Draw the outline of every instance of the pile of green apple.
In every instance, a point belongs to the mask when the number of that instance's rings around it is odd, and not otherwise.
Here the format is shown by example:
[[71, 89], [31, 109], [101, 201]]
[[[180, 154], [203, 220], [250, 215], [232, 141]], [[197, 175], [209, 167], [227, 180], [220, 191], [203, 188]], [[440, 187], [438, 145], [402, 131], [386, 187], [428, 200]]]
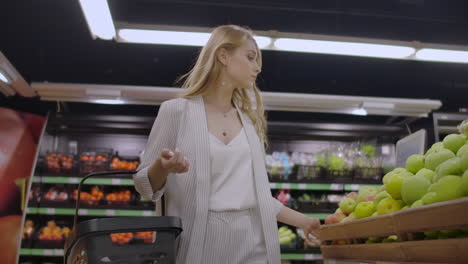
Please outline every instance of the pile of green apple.
[[467, 136], [463, 134], [450, 134], [444, 138], [443, 142], [436, 143], [423, 155], [414, 154], [407, 159], [405, 168], [397, 168], [386, 174], [383, 178], [383, 185], [380, 189], [370, 186], [362, 187], [358, 193], [350, 193], [339, 203], [339, 207], [335, 213], [327, 217], [325, 224], [330, 224], [390, 213], [396, 211], [464, 197], [468, 195], [468, 143]]
[[[435, 143], [424, 155], [414, 154], [407, 159], [405, 168], [397, 168], [389, 172], [383, 178], [383, 186], [379, 188], [368, 186], [362, 187], [358, 193], [353, 192], [348, 194], [340, 201], [339, 206], [335, 213], [326, 217], [325, 224], [332, 224], [385, 214], [397, 211], [460, 198], [468, 195], [468, 145], [467, 134], [451, 134], [445, 137], [443, 141]], [[427, 232], [426, 238], [443, 237], [453, 237], [452, 233], [459, 232], [463, 235], [467, 235], [467, 230], [446, 230], [442, 231]], [[367, 243], [398, 241], [393, 237], [385, 238], [369, 238]]]
[[286, 226], [281, 226], [278, 230], [279, 234], [279, 238], [280, 244], [290, 244], [296, 238], [296, 234], [290, 229]]

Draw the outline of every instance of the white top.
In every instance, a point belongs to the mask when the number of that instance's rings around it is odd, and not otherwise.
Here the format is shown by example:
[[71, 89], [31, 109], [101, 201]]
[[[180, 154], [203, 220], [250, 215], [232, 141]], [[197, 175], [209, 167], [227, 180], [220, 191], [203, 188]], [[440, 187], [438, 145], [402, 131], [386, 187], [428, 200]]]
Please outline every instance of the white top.
[[209, 133], [210, 142], [211, 168], [211, 192], [209, 204], [209, 210], [216, 211], [244, 210], [256, 207], [256, 199], [254, 185], [252, 161], [252, 156], [246, 135], [243, 127], [238, 135], [231, 140], [227, 145], [222, 142], [215, 136]]

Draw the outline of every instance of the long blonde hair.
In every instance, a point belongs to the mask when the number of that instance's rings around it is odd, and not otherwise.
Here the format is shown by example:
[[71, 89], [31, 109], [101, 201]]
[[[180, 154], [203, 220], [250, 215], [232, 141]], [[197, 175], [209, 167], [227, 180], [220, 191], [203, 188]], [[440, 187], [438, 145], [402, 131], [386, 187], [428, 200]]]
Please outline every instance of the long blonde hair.
[[[236, 25], [224, 25], [215, 28], [212, 32], [211, 36], [207, 43], [202, 49], [194, 66], [189, 72], [181, 77], [179, 81], [185, 79], [182, 85], [185, 90], [181, 95], [184, 99], [206, 94], [209, 82], [215, 81], [219, 76], [223, 65], [217, 59], [217, 52], [222, 48], [231, 51], [242, 45], [245, 40], [249, 39], [253, 41], [255, 45], [257, 54], [256, 60], [260, 68], [262, 64], [261, 52], [253, 37], [253, 31]], [[267, 125], [264, 108], [259, 88], [254, 83], [251, 89], [236, 88], [233, 93], [232, 102], [240, 108], [245, 113], [249, 116], [263, 145], [267, 146]]]

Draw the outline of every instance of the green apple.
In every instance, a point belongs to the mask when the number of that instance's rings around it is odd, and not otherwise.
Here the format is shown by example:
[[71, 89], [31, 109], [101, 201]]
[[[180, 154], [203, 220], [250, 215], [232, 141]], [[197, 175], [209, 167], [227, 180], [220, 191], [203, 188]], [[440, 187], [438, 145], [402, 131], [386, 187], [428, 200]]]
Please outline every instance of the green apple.
[[419, 207], [424, 205], [424, 204], [422, 200], [418, 200], [414, 202], [411, 206], [411, 208], [414, 208]]
[[356, 201], [350, 198], [346, 198], [342, 200], [341, 200], [339, 204], [339, 209], [341, 209], [341, 213], [342, 212], [347, 215], [349, 215], [352, 211], [353, 213], [355, 206], [356, 208]]
[[379, 215], [381, 215], [397, 211], [401, 209], [401, 203], [398, 201], [389, 197], [390, 198], [386, 198], [380, 201], [377, 207], [377, 211]]
[[[395, 168], [395, 169], [389, 172], [385, 175], [384, 176], [382, 180], [384, 185], [388, 182], [390, 181], [391, 177], [395, 176], [393, 175], [401, 174], [409, 176], [410, 176], [414, 175], [408, 171], [404, 168]], [[385, 186], [381, 187], [384, 188], [385, 188]]]
[[404, 202], [409, 205], [420, 199], [426, 194], [428, 189], [431, 184], [431, 182], [425, 177], [421, 175], [414, 175], [416, 176], [405, 178], [401, 186], [401, 196]]
[[378, 216], [378, 212], [376, 210], [371, 216], [371, 217], [376, 216]]
[[461, 178], [461, 183], [459, 187], [460, 191], [464, 196], [468, 196], [468, 170], [466, 170]]
[[389, 193], [387, 191], [383, 191], [378, 193], [377, 194], [374, 200], [374, 204], [377, 208], [377, 206], [382, 199], [383, 201], [383, 199], [391, 197]]
[[468, 143], [466, 143], [457, 151], [456, 155], [457, 153], [457, 157], [460, 157], [464, 155], [464, 154], [468, 154]]
[[393, 199], [397, 200], [402, 198], [401, 196], [401, 192], [403, 181], [408, 177], [401, 175], [403, 174], [394, 174], [390, 179], [385, 185], [386, 191], [390, 194]]
[[463, 172], [461, 162], [462, 164], [462, 159], [458, 157], [455, 157], [445, 161], [438, 166], [435, 172], [436, 172], [436, 176], [434, 176], [433, 180], [434, 184], [436, 182], [445, 176], [450, 175], [462, 175]]
[[445, 148], [450, 150], [454, 153], [458, 153], [456, 152], [464, 145], [466, 140], [465, 140], [463, 136], [459, 134], [452, 134], [448, 135], [444, 138], [443, 143]]
[[424, 167], [424, 157], [423, 155], [415, 154], [409, 157], [406, 162], [406, 169], [410, 172], [414, 174], [415, 174]]
[[466, 153], [464, 154], [459, 157], [461, 160], [460, 166], [461, 166], [462, 171], [464, 171], [468, 170], [468, 153]]
[[377, 189], [371, 186], [365, 186], [361, 188], [360, 189], [358, 195], [357, 200], [356, 200], [358, 203], [363, 201], [368, 197], [377, 194]]
[[356, 207], [354, 212], [356, 219], [359, 219], [371, 216], [375, 211], [375, 207], [373, 202], [371, 201], [367, 202], [362, 202], [358, 203]]
[[344, 218], [343, 218], [340, 223], [346, 222], [356, 219], [353, 217], [348, 216]]
[[458, 235], [464, 233], [460, 230], [458, 229], [454, 229], [452, 230], [442, 230], [441, 229], [440, 234], [445, 235], [451, 238], [457, 237]]
[[459, 198], [463, 196], [463, 194], [460, 188], [458, 187], [460, 186], [462, 182], [462, 178], [458, 176], [450, 175], [444, 177], [437, 182], [431, 185], [429, 188], [428, 192], [434, 192], [437, 194], [436, 199], [437, 202], [451, 200]]
[[431, 154], [435, 152], [437, 152], [445, 148], [444, 147], [444, 146], [442, 142], [438, 142], [434, 144], [433, 144], [429, 150], [425, 153], [425, 157], [426, 157]]
[[418, 172], [416, 175], [421, 175], [425, 177], [431, 182], [433, 181], [433, 177], [435, 176], [435, 172], [426, 168], [424, 168], [419, 171]]
[[381, 243], [388, 243], [397, 242], [399, 241], [397, 236], [396, 235], [393, 235], [389, 236], [381, 241], [383, 242]]
[[427, 238], [433, 239], [437, 239], [439, 235], [439, 231], [428, 231], [424, 232], [424, 233]]
[[366, 241], [365, 243], [370, 244], [374, 243], [378, 243], [382, 242], [383, 238], [381, 237], [369, 237]]
[[409, 209], [410, 207], [407, 205], [403, 207], [402, 206], [401, 210]]
[[433, 192], [429, 192], [425, 194], [421, 199], [422, 200], [424, 205], [426, 205], [438, 202], [437, 199], [437, 193]]
[[425, 168], [435, 171], [436, 167], [438, 166], [445, 161], [455, 157], [455, 154], [451, 151], [447, 149], [444, 149], [437, 152], [432, 153], [425, 158]]

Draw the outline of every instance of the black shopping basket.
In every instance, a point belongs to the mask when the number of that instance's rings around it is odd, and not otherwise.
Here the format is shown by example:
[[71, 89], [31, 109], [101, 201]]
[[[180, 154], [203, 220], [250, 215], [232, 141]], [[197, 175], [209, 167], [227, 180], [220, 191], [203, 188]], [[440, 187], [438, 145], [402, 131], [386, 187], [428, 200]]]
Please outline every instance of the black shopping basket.
[[[106, 263], [133, 264], [170, 264], [175, 263], [176, 253], [176, 239], [182, 231], [182, 223], [180, 218], [176, 217], [163, 216], [155, 217], [132, 217], [110, 218], [93, 219], [77, 223], [77, 220], [81, 190], [81, 186], [86, 179], [93, 176], [126, 175], [137, 173], [135, 171], [114, 171], [110, 172], [99, 172], [86, 175], [80, 182], [78, 186], [78, 196], [76, 202], [76, 209], [74, 217], [73, 228], [65, 244], [64, 264], [102, 264]], [[111, 234], [122, 233], [132, 233], [135, 232], [154, 232], [153, 238], [143, 243], [136, 241], [131, 241], [127, 244], [121, 245], [113, 243], [111, 238]]]

